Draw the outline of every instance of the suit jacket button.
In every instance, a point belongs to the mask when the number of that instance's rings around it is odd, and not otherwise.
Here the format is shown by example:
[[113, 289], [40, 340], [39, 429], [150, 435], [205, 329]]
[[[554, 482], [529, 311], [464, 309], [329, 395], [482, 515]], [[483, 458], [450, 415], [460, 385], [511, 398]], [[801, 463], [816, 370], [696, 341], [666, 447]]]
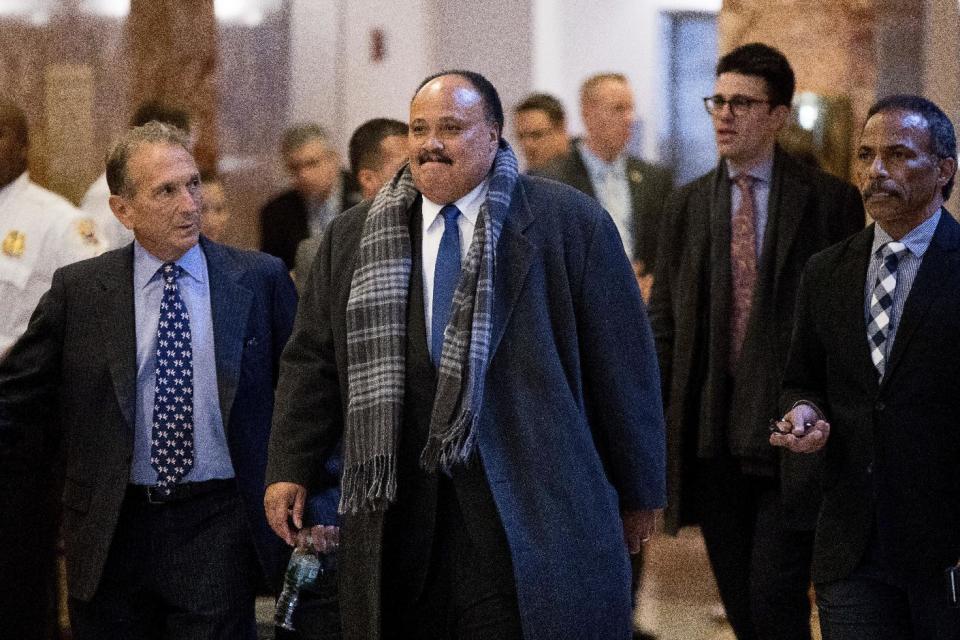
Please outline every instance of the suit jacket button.
[[884, 403], [881, 401], [877, 401], [874, 408], [876, 412], [883, 412], [886, 408]]
[[872, 462], [868, 464], [866, 470], [867, 474], [872, 474], [873, 468], [873, 464]]

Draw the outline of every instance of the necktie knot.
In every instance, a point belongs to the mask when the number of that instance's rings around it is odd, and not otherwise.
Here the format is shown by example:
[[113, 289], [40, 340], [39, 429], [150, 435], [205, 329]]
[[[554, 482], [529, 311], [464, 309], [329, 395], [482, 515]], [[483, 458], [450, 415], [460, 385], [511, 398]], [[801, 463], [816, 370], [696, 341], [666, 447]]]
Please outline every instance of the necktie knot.
[[159, 270], [164, 281], [168, 284], [172, 284], [179, 278], [183, 271], [182, 267], [173, 262], [167, 262], [162, 265]]
[[891, 263], [896, 264], [899, 260], [903, 258], [907, 251], [907, 248], [905, 244], [900, 242], [889, 242], [880, 247], [881, 258], [889, 265]]
[[748, 174], [740, 174], [735, 177], [732, 180], [737, 186], [743, 194], [750, 194], [755, 181], [754, 177]]
[[456, 223], [457, 220], [461, 212], [459, 210], [454, 204], [448, 204], [441, 209], [440, 214], [444, 219], [446, 225], [448, 226], [452, 223]]

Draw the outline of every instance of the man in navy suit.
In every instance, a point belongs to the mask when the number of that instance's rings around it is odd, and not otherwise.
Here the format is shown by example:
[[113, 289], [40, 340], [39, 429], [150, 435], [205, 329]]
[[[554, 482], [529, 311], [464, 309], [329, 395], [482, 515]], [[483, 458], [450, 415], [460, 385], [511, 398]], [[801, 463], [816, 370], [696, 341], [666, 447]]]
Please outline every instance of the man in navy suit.
[[960, 636], [960, 608], [951, 605], [945, 571], [960, 560], [960, 355], [960, 226], [943, 206], [952, 189], [958, 163], [953, 124], [935, 104], [919, 96], [893, 96], [878, 101], [868, 112], [855, 162], [857, 181], [866, 209], [876, 223], [847, 240], [811, 257], [804, 272], [781, 400], [786, 413], [770, 443], [800, 453], [823, 452], [823, 496], [815, 536], [813, 573], [824, 640], [957, 640]]
[[636, 553], [653, 528], [654, 512], [664, 504], [664, 433], [655, 353], [640, 294], [615, 225], [597, 202], [572, 188], [548, 180], [520, 175], [512, 149], [502, 140], [503, 110], [495, 88], [478, 73], [456, 70], [428, 77], [410, 103], [409, 163], [373, 199], [332, 220], [308, 278], [293, 335], [283, 357], [265, 502], [272, 527], [290, 543], [301, 523], [305, 495], [322, 481], [323, 457], [342, 440], [343, 462], [339, 559], [342, 632], [348, 640], [391, 638], [496, 638], [500, 639], [629, 638], [632, 630], [628, 549]]
[[266, 451], [279, 356], [291, 330], [297, 295], [280, 259], [234, 249], [200, 238], [200, 178], [184, 133], [166, 124], [151, 123], [127, 132], [112, 150], [107, 166], [111, 208], [136, 241], [96, 258], [58, 269], [23, 336], [0, 366], [0, 431], [32, 434], [43, 428], [61, 438], [66, 460], [63, 527], [74, 638], [82, 639], [141, 638], [256, 639], [253, 601], [264, 576], [276, 576], [282, 554], [262, 515]]

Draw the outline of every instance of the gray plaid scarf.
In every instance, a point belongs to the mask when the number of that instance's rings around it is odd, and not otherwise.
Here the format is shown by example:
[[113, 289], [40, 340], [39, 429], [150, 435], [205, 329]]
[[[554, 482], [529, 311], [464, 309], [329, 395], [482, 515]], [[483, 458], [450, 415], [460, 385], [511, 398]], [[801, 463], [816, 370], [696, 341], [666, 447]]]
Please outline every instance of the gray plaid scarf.
[[[408, 165], [376, 196], [367, 215], [359, 249], [358, 265], [353, 273], [346, 314], [349, 396], [343, 442], [344, 465], [340, 513], [354, 513], [384, 510], [395, 499], [397, 479], [396, 460], [403, 417], [407, 307], [411, 270], [411, 246], [409, 234], [409, 211], [418, 194]], [[502, 139], [491, 170], [487, 197], [482, 207], [453, 298], [451, 317], [444, 334], [437, 388], [427, 442], [420, 459], [422, 469], [449, 473], [454, 465], [468, 461], [474, 446], [490, 349], [495, 256], [495, 250], [518, 175], [517, 160], [509, 145]]]

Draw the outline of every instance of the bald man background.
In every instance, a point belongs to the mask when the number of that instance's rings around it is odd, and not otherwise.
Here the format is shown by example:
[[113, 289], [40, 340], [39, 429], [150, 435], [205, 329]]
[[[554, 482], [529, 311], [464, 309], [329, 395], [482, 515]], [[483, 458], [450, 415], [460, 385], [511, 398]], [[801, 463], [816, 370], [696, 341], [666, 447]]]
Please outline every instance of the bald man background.
[[655, 511], [664, 504], [664, 437], [657, 366], [644, 308], [615, 226], [596, 201], [562, 184], [518, 174], [516, 155], [502, 138], [503, 108], [493, 84], [473, 71], [448, 71], [426, 78], [410, 102], [409, 164], [374, 199], [331, 221], [307, 280], [293, 334], [283, 356], [269, 456], [266, 508], [272, 528], [291, 544], [301, 525], [305, 496], [322, 482], [323, 459], [343, 441], [342, 533], [338, 559], [342, 629], [347, 640], [390, 638], [531, 640], [592, 637], [625, 640], [632, 632], [628, 551], [636, 552], [652, 531]]

